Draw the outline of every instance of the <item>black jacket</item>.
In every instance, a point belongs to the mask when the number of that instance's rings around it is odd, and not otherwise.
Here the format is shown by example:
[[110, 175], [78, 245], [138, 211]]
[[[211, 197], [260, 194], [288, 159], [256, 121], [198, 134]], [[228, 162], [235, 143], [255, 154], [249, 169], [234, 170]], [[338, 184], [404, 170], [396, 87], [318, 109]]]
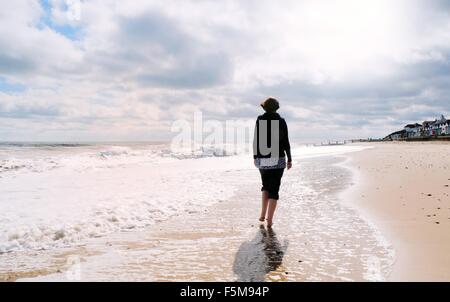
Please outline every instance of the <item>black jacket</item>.
[[[254, 134], [253, 149], [254, 158], [268, 158], [272, 156], [272, 154], [261, 154], [260, 149], [265, 147], [269, 148], [272, 146], [271, 137], [271, 121], [278, 120], [279, 125], [279, 129], [278, 142], [279, 150], [279, 157], [287, 156], [289, 162], [292, 161], [291, 155], [290, 144], [288, 134], [288, 128], [285, 120], [277, 113], [265, 113], [265, 114], [258, 116], [256, 123]], [[261, 120], [266, 120], [267, 138], [267, 146], [262, 142], [260, 143], [260, 131], [264, 131], [264, 126], [261, 130], [260, 123]]]

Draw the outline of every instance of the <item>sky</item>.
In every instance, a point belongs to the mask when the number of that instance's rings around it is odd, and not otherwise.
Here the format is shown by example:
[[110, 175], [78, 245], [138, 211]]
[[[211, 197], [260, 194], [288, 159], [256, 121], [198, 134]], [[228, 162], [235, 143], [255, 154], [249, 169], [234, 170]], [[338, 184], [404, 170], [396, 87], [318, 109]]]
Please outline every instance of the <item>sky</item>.
[[194, 112], [201, 111], [204, 118], [217, 120], [254, 119], [262, 113], [259, 103], [270, 95], [280, 100], [280, 113], [288, 122], [291, 139], [303, 142], [313, 142], [339, 139], [383, 137], [409, 123], [438, 118], [441, 114], [450, 115], [450, 0], [386, 0], [366, 1], [350, 0], [280, 1], [258, 0], [235, 1], [179, 0], [160, 1], [72, 0], [0, 0], [0, 141], [127, 141], [166, 140], [176, 135], [169, 130], [175, 120], [193, 120]]

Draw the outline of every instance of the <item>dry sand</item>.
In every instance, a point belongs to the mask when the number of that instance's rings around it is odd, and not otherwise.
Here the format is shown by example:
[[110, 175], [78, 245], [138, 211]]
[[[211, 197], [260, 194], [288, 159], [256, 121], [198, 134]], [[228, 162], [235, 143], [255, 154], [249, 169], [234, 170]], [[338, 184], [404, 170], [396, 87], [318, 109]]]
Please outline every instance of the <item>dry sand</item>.
[[347, 199], [352, 200], [359, 210], [379, 228], [383, 234], [393, 245], [396, 251], [396, 260], [389, 278], [392, 281], [450, 281], [450, 143], [445, 143], [398, 142], [400, 143], [372, 143], [373, 149], [351, 154], [351, 166], [356, 170], [359, 182], [353, 188], [346, 192]]

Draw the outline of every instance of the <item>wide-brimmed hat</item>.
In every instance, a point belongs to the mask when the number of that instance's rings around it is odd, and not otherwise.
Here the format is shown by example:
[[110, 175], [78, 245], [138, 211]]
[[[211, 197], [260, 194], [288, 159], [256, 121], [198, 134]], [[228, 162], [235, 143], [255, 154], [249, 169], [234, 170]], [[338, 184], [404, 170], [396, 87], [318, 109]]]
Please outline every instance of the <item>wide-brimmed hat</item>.
[[274, 112], [280, 108], [279, 103], [275, 98], [271, 97], [261, 103], [261, 107], [267, 112]]

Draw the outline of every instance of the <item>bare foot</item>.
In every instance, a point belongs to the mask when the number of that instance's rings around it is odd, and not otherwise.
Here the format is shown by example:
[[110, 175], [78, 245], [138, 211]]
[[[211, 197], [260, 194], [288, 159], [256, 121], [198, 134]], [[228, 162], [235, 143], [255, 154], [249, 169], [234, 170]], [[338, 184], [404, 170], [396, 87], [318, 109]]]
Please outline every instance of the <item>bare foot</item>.
[[273, 222], [269, 221], [267, 221], [267, 228], [271, 228], [273, 226]]
[[265, 221], [265, 217], [260, 217], [259, 220], [260, 222], [264, 222]]

